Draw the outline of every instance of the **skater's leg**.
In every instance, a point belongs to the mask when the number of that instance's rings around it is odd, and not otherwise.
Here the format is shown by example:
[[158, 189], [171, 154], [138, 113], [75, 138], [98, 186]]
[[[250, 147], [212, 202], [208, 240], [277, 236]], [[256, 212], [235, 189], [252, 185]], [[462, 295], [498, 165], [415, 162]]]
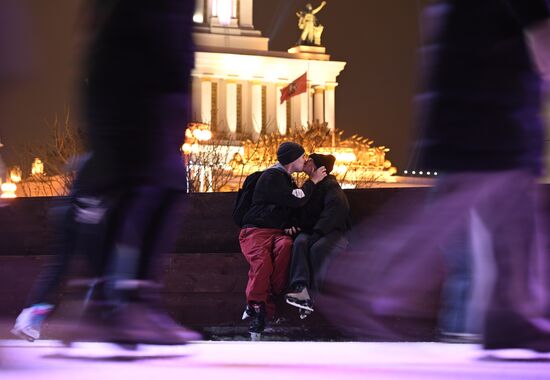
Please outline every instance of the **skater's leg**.
[[151, 220], [148, 227], [148, 231], [145, 236], [144, 247], [144, 252], [140, 260], [138, 271], [138, 278], [146, 280], [155, 280], [159, 278], [158, 257], [160, 254], [167, 253], [172, 249], [181, 225], [180, 216], [182, 215], [185, 204], [184, 201], [184, 192], [175, 190], [166, 190], [161, 196], [161, 201], [157, 209], [152, 216]]

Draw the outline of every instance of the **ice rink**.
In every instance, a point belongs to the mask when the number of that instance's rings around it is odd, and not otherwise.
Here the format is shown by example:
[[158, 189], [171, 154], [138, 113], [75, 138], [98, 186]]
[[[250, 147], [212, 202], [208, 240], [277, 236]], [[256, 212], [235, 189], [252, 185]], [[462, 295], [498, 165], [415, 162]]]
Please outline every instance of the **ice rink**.
[[[0, 344], [1, 365], [0, 378], [14, 380], [67, 379], [116, 379], [125, 380], [152, 379], [156, 380], [183, 379], [261, 380], [266, 379], [436, 379], [550, 379], [550, 358], [546, 356], [529, 356], [522, 352], [508, 352], [506, 361], [481, 350], [478, 345], [433, 343], [275, 342], [199, 342], [189, 345], [186, 349], [187, 355], [178, 357], [148, 358], [133, 359], [128, 357], [93, 359], [81, 357], [63, 347], [56, 341], [40, 341], [33, 343], [15, 340], [2, 340]], [[97, 347], [97, 355], [102, 357], [102, 348]]]

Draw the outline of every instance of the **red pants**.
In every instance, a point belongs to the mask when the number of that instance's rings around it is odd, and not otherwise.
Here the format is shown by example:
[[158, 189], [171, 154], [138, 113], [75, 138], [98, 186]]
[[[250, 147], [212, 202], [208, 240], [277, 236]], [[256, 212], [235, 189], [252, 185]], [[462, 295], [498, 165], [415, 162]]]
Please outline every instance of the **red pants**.
[[245, 228], [240, 231], [239, 240], [241, 249], [250, 266], [248, 274], [249, 279], [246, 290], [246, 295], [247, 301], [265, 302], [270, 310], [269, 299], [269, 294], [278, 295], [283, 294], [287, 285], [289, 265], [292, 251], [292, 238], [279, 229], [263, 228]]

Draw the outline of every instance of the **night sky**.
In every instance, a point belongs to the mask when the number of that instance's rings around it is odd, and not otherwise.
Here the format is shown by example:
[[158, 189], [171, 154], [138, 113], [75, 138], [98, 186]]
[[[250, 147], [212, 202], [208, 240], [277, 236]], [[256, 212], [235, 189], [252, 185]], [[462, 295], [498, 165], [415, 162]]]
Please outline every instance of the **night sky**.
[[[392, 149], [387, 157], [401, 170], [406, 169], [413, 130], [413, 97], [415, 86], [416, 49], [419, 37], [418, 0], [327, 0], [327, 6], [317, 15], [325, 28], [322, 40], [333, 60], [346, 61], [347, 65], [338, 79], [339, 85], [336, 91], [336, 109], [337, 127], [344, 130], [346, 136], [356, 133], [374, 139], [376, 145], [384, 145]], [[27, 141], [40, 141], [46, 137], [45, 118], [53, 118], [56, 113], [61, 114], [65, 106], [74, 102], [71, 84], [77, 66], [70, 51], [74, 41], [72, 37], [79, 0], [57, 0], [53, 3], [41, 0], [13, 0], [26, 6], [28, 24], [32, 26], [30, 36], [23, 45], [31, 46], [32, 64], [24, 68], [26, 80], [10, 91], [3, 101], [4, 108], [0, 115], [0, 140], [7, 146], [0, 151], [7, 163], [12, 165], [18, 160], [14, 151]], [[299, 33], [295, 12], [305, 8], [306, 0], [254, 0], [255, 27], [270, 39], [270, 50], [285, 51], [296, 43]], [[321, 1], [311, 1], [315, 8]]]

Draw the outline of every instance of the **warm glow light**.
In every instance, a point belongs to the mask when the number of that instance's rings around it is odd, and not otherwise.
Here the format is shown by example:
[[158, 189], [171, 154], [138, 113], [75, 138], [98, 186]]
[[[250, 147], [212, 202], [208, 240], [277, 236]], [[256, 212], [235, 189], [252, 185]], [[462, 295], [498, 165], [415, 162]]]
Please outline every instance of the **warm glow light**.
[[194, 129], [192, 133], [193, 137], [197, 139], [199, 141], [207, 141], [211, 139], [212, 137], [212, 133], [210, 130], [204, 129]]
[[335, 147], [337, 148], [319, 148], [314, 152], [322, 154], [331, 154], [335, 156], [336, 162], [347, 163], [353, 162], [357, 161], [357, 157], [354, 152], [352, 148], [341, 148]]
[[38, 158], [35, 158], [33, 163], [32, 166], [31, 173], [33, 176], [36, 175], [43, 175], [44, 173], [44, 165], [42, 161]]
[[344, 164], [335, 164], [333, 168], [333, 171], [334, 173], [342, 175], [346, 173], [348, 169], [346, 165]]
[[191, 144], [187, 143], [184, 143], [181, 148], [182, 151], [186, 154], [190, 154], [191, 152], [192, 147]]
[[21, 168], [16, 166], [17, 167], [14, 167], [10, 170], [9, 175], [11, 182], [16, 183], [17, 183], [21, 182], [22, 178], [22, 173]]
[[193, 21], [196, 23], [203, 23], [204, 19], [202, 14], [198, 13], [195, 13], [193, 16]]
[[4, 182], [0, 187], [2, 194], [1, 192], [0, 198], [16, 198], [16, 191], [17, 187], [16, 184], [9, 182]]
[[334, 152], [333, 155], [335, 156], [336, 160], [336, 161], [343, 162], [353, 162], [357, 160], [355, 153], [351, 152]]

